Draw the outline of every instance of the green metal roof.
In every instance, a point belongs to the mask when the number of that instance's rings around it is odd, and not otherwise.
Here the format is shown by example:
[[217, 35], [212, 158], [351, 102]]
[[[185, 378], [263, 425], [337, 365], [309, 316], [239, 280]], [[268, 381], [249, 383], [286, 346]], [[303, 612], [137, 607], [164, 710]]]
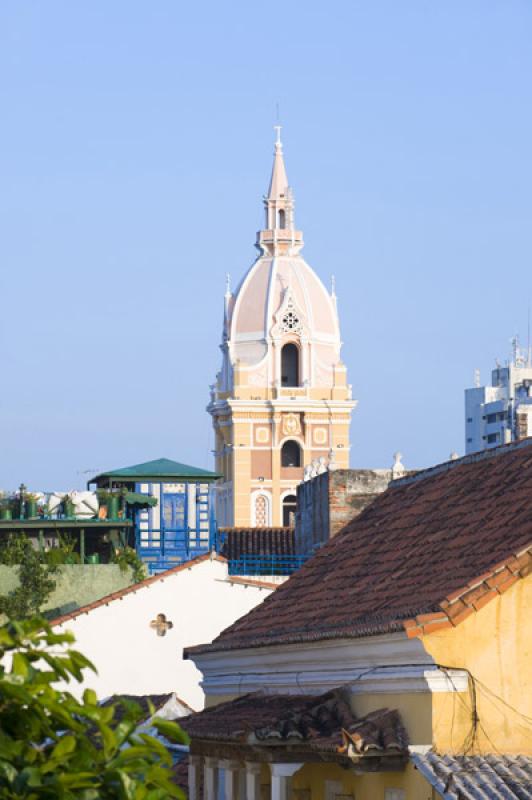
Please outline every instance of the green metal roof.
[[215, 473], [184, 464], [165, 458], [155, 460], [102, 473], [90, 479], [89, 483], [99, 483], [105, 480], [113, 480], [126, 482], [168, 479], [194, 479], [207, 482], [215, 480], [221, 476]]

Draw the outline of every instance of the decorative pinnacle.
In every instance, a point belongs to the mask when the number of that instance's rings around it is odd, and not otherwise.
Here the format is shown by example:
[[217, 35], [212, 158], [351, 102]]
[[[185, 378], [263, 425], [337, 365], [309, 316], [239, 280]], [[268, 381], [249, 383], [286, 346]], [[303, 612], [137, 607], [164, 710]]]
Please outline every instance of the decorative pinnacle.
[[276, 143], [275, 141], [276, 148], [282, 148], [281, 133], [282, 126], [280, 125], [275, 125], [274, 127], [273, 125], [275, 132], [276, 130]]
[[336, 283], [335, 274], [331, 275], [331, 296], [334, 297], [336, 296]]
[[226, 273], [226, 295], [230, 295], [231, 293], [231, 278], [230, 273]]

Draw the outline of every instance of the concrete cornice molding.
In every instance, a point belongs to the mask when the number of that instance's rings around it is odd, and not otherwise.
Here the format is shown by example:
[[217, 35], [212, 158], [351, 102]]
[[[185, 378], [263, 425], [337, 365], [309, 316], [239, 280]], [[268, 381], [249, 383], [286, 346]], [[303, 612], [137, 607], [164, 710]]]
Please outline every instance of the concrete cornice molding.
[[462, 670], [441, 670], [424, 649], [420, 639], [410, 639], [402, 633], [355, 640], [344, 640], [325, 643], [303, 643], [276, 647], [194, 654], [189, 655], [204, 676], [202, 686], [207, 695], [238, 695], [266, 688], [279, 693], [306, 692], [323, 692], [341, 685], [348, 685], [353, 693], [410, 693], [465, 692], [468, 687], [467, 673]]
[[[256, 400], [246, 399], [229, 398], [215, 402], [226, 404], [233, 410], [244, 411], [255, 411], [257, 407], [264, 406], [276, 412], [287, 412], [294, 411], [297, 403], [297, 412], [308, 411], [319, 411], [323, 412], [324, 407], [331, 410], [344, 410], [348, 411], [356, 407], [358, 401], [352, 400], [332, 400], [328, 399], [320, 400], [315, 400], [307, 398], [301, 395], [296, 397], [296, 400], [279, 399], [273, 398]], [[213, 404], [213, 410], [217, 412], [217, 408]], [[346, 418], [345, 423], [349, 422]]]

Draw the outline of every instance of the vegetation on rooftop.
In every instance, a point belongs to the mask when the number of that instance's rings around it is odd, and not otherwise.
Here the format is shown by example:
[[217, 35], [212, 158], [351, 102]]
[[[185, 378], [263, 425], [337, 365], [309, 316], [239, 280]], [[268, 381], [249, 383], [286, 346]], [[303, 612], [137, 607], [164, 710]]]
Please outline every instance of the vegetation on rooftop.
[[[25, 619], [36, 614], [41, 614], [56, 587], [55, 577], [63, 565], [80, 564], [80, 556], [76, 549], [76, 538], [66, 532], [58, 532], [56, 545], [41, 550], [23, 533], [11, 533], [4, 542], [0, 544], [0, 564], [17, 568], [19, 586], [4, 594], [0, 594], [0, 614], [10, 619]], [[146, 568], [133, 547], [120, 547], [113, 550], [110, 561], [118, 565], [122, 573], [130, 569], [134, 583], [142, 581], [146, 576]]]
[[135, 549], [127, 546], [125, 547], [116, 549], [113, 553], [111, 560], [114, 563], [118, 564], [121, 572], [125, 572], [129, 567], [131, 569], [135, 583], [138, 583], [146, 578], [146, 569], [144, 564], [138, 555]]
[[56, 587], [56, 583], [52, 576], [57, 572], [57, 564], [46, 563], [44, 555], [34, 548], [31, 542], [25, 535], [11, 534], [0, 550], [0, 563], [9, 566], [18, 566], [18, 573], [19, 585], [14, 589], [6, 594], [0, 595], [0, 613], [11, 619], [24, 619], [39, 612]]

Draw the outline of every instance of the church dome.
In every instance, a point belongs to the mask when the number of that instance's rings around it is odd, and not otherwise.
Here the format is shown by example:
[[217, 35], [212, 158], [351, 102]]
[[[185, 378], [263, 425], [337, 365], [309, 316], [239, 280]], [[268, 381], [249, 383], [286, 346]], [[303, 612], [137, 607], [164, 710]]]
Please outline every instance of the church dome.
[[316, 345], [316, 357], [323, 362], [323, 367], [330, 370], [340, 359], [340, 334], [334, 291], [330, 294], [316, 274], [299, 253], [303, 246], [303, 234], [295, 228], [293, 195], [288, 183], [280, 137], [275, 144], [274, 161], [268, 194], [264, 197], [265, 215], [265, 228], [258, 232], [256, 245], [261, 254], [245, 275], [234, 294], [227, 292], [224, 340], [228, 346], [230, 359], [233, 364], [238, 361], [244, 367], [251, 367], [265, 359], [270, 343], [293, 337]]
[[279, 311], [290, 304], [290, 316], [283, 328], [284, 333], [299, 333], [305, 327], [313, 340], [331, 344], [339, 344], [339, 329], [334, 297], [330, 295], [317, 275], [299, 254], [275, 256], [262, 255], [253, 265], [243, 279], [235, 294], [231, 305], [228, 328], [229, 339], [235, 348], [235, 356], [239, 350], [241, 360], [250, 361], [246, 354], [252, 341], [264, 342], [272, 336], [279, 323]]

